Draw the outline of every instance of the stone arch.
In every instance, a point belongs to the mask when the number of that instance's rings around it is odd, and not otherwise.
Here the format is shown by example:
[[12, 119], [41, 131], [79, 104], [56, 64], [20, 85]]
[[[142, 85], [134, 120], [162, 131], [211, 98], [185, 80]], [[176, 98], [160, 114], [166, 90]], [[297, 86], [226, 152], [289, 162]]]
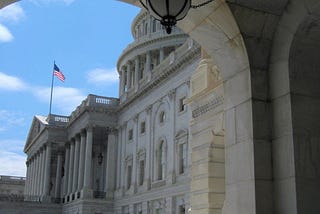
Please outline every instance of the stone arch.
[[320, 205], [314, 202], [314, 198], [319, 198], [320, 194], [317, 190], [320, 184], [320, 148], [318, 143], [320, 128], [319, 115], [320, 101], [320, 86], [319, 88], [320, 72], [316, 69], [320, 67], [319, 59], [320, 55], [320, 18], [319, 14], [320, 8], [320, 2], [316, 1], [304, 1], [294, 0], [287, 5], [287, 9], [280, 20], [275, 35], [271, 58], [270, 75], [270, 83], [271, 87], [270, 94], [272, 102], [273, 114], [273, 156], [274, 168], [273, 172], [274, 176], [274, 193], [275, 203], [274, 208], [276, 214], [303, 213], [307, 211], [307, 213], [320, 213]]
[[[253, 138], [252, 109], [251, 78], [250, 74], [249, 61], [243, 39], [236, 22], [227, 4], [224, 0], [216, 0], [216, 1], [196, 10], [191, 10], [186, 18], [177, 25], [187, 33], [201, 45], [219, 69], [221, 77], [224, 82], [225, 104], [226, 117], [230, 122], [226, 124], [226, 157], [228, 160], [226, 167], [226, 174], [227, 178], [226, 183], [226, 199], [227, 213], [237, 213], [237, 208], [242, 207], [246, 207], [246, 213], [255, 213], [256, 204], [255, 197], [255, 178]], [[131, 4], [139, 5], [139, 0], [121, 0]], [[240, 168], [245, 167], [239, 174], [233, 172], [234, 169]], [[236, 122], [239, 130], [235, 130], [231, 127], [236, 127]], [[244, 211], [239, 209], [240, 214]], [[236, 142], [238, 138], [241, 142]], [[247, 197], [239, 197], [245, 195]]]

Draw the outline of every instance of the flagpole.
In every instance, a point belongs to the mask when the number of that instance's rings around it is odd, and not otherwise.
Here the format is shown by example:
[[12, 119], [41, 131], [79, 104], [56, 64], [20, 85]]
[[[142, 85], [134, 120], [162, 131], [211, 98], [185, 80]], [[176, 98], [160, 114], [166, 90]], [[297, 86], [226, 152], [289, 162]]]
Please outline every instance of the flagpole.
[[[54, 77], [54, 65], [53, 67], [52, 74], [51, 89], [50, 99], [49, 114], [49, 118], [51, 114], [52, 104], [53, 89]], [[55, 66], [55, 62], [54, 60], [54, 64]]]

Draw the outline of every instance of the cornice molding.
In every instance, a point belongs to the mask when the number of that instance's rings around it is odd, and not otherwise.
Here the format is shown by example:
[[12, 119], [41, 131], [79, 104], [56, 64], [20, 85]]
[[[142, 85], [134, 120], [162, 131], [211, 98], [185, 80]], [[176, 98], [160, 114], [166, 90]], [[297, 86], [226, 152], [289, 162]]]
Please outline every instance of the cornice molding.
[[[120, 63], [129, 55], [133, 52], [146, 47], [150, 47], [148, 48], [150, 49], [146, 48], [145, 52], [153, 50], [156, 50], [151, 48], [150, 48], [152, 44], [158, 43], [171, 41], [176, 42], [176, 45], [181, 44], [181, 46], [184, 42], [179, 43], [177, 40], [178, 39], [187, 39], [189, 36], [187, 34], [183, 33], [177, 33], [179, 34], [165, 35], [162, 34], [157, 37], [152, 38], [154, 39], [144, 40], [140, 39], [143, 38], [149, 38], [148, 36], [144, 37], [142, 37], [138, 40], [136, 40], [132, 43], [125, 49], [124, 49], [122, 53], [118, 59], [117, 64], [117, 69], [118, 71], [121, 70], [120, 66], [121, 64]], [[133, 59], [129, 59], [126, 61], [130, 61]]]

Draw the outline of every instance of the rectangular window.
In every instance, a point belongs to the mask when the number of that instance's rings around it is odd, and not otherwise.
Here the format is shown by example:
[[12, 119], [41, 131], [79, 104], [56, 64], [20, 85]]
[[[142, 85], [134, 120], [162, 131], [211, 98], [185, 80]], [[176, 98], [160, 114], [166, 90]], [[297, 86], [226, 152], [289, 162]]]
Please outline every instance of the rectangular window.
[[140, 133], [143, 134], [145, 133], [146, 124], [144, 120], [142, 123], [141, 121], [140, 128]]
[[185, 109], [185, 97], [184, 97], [180, 99], [179, 100], [179, 112], [183, 112]]
[[180, 205], [179, 208], [179, 212], [177, 213], [181, 214], [185, 214], [185, 206], [184, 205]]
[[128, 133], [128, 140], [132, 140], [133, 138], [133, 129], [130, 129]]
[[187, 144], [185, 143], [179, 145], [179, 173], [182, 174], [184, 173], [187, 166]]
[[127, 170], [127, 189], [130, 189], [132, 177], [132, 166], [130, 165], [128, 165]]
[[142, 186], [144, 181], [145, 167], [145, 162], [144, 160], [140, 160], [139, 165], [139, 185]]

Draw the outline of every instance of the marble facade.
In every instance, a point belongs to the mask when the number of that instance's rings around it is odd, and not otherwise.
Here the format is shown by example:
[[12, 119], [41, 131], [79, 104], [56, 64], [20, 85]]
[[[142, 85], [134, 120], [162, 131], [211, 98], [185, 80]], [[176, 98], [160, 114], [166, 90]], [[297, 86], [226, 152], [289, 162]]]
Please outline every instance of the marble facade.
[[33, 200], [52, 203], [61, 203], [63, 213], [185, 213], [190, 207], [190, 195], [191, 151], [189, 122], [192, 113], [185, 103], [189, 97], [191, 75], [197, 68], [200, 58], [200, 46], [192, 40], [178, 28], [174, 28], [171, 35], [167, 35], [160, 24], [147, 13], [142, 10], [133, 21], [131, 32], [135, 40], [124, 50], [117, 63], [120, 78], [119, 91], [119, 99], [99, 96], [90, 94], [70, 116], [53, 115], [45, 116], [35, 116], [33, 121], [24, 151], [27, 153], [27, 181], [25, 191], [25, 200]]

